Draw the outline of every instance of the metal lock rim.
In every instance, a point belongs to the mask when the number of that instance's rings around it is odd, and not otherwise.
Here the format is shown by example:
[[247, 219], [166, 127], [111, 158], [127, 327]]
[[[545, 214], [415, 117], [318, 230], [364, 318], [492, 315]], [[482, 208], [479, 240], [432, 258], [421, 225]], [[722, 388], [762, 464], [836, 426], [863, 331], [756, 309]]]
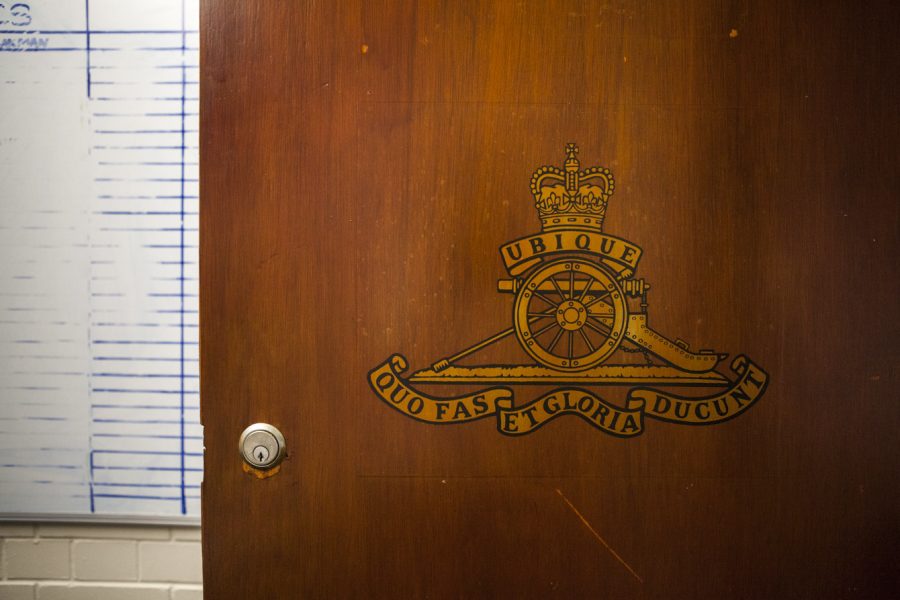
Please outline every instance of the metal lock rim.
[[[261, 470], [269, 470], [281, 463], [286, 454], [286, 446], [284, 437], [280, 430], [271, 424], [259, 422], [246, 427], [241, 434], [239, 441], [238, 448], [241, 457], [250, 467]], [[260, 443], [251, 448], [247, 448], [247, 441], [253, 434], [267, 434], [275, 445], [274, 451], [270, 450], [267, 443]], [[265, 449], [265, 456], [258, 460], [253, 453], [261, 447]]]

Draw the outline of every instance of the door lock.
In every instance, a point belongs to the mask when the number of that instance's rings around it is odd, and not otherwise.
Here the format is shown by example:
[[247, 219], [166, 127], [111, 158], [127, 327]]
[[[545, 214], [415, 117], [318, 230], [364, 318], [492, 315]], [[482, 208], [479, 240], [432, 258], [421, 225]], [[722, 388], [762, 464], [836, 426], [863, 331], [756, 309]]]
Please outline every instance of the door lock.
[[286, 449], [284, 437], [276, 427], [266, 423], [256, 423], [246, 428], [240, 436], [239, 447], [242, 457], [247, 464], [255, 469], [266, 470], [277, 466], [282, 460], [286, 453]]

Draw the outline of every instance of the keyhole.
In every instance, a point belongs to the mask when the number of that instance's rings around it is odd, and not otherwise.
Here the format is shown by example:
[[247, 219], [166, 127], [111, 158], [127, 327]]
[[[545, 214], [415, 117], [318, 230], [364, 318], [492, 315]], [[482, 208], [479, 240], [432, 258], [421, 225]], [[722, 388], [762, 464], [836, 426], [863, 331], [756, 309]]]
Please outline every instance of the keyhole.
[[259, 464], [265, 463], [269, 457], [270, 453], [267, 447], [262, 445], [257, 445], [253, 450], [253, 455], [257, 460]]

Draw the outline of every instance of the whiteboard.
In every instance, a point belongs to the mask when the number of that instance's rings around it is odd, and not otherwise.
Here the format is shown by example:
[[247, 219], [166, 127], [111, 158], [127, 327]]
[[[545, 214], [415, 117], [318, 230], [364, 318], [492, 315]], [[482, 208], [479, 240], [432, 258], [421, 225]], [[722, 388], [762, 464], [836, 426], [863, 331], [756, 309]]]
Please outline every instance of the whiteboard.
[[198, 313], [198, 0], [29, 0], [0, 3], [0, 175], [0, 519], [82, 519], [196, 522], [202, 473], [202, 432], [199, 422]]

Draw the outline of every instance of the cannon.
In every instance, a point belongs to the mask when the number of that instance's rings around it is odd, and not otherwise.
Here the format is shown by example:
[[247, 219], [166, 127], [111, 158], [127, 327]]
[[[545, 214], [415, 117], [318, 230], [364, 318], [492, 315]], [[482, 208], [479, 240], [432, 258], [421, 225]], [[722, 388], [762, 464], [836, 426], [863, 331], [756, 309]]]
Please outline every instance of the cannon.
[[651, 285], [642, 279], [620, 278], [598, 260], [572, 256], [543, 263], [533, 268], [523, 277], [499, 279], [498, 292], [514, 295], [512, 326], [449, 357], [436, 362], [432, 367], [437, 373], [459, 360], [514, 334], [523, 350], [538, 363], [554, 370], [570, 372], [584, 371], [604, 363], [618, 350], [647, 353], [681, 370], [692, 373], [711, 372], [726, 355], [708, 349], [692, 352], [688, 344], [681, 339], [671, 340], [648, 326], [647, 296]]
[[602, 230], [608, 199], [614, 188], [613, 176], [606, 168], [594, 167], [582, 171], [576, 155], [578, 148], [569, 143], [564, 168], [542, 167], [533, 174], [531, 187], [542, 224], [542, 232], [505, 245], [500, 249], [511, 277], [498, 280], [498, 292], [513, 295], [512, 326], [431, 365], [436, 374], [455, 362], [514, 334], [522, 349], [539, 364], [554, 371], [573, 373], [589, 370], [605, 363], [617, 350], [643, 353], [651, 364], [651, 356], [686, 373], [708, 373], [727, 355], [710, 350], [691, 351], [687, 343], [679, 339], [671, 340], [648, 326], [648, 292], [650, 284], [635, 276], [641, 249], [626, 240], [605, 234]]

